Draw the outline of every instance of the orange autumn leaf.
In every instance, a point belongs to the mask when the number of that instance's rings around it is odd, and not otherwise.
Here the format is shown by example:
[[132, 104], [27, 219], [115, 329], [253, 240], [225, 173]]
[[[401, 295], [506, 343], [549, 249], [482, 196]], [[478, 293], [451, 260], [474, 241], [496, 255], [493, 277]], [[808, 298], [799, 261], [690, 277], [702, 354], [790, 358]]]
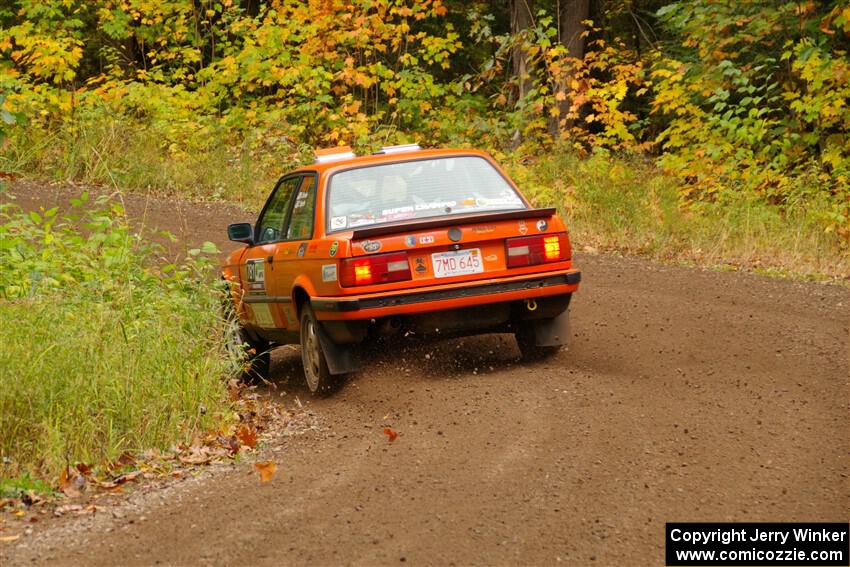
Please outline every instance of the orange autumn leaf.
[[67, 496], [71, 498], [79, 497], [82, 494], [76, 485], [76, 476], [71, 476], [67, 468], [66, 468], [61, 471], [59, 482], [59, 490]]
[[268, 482], [274, 475], [278, 466], [272, 461], [261, 463], [255, 463], [254, 467], [259, 473], [260, 477], [260, 481], [263, 483]]
[[384, 429], [384, 434], [387, 435], [389, 442], [391, 442], [395, 441], [398, 436], [398, 433], [392, 429], [388, 427]]
[[243, 424], [239, 429], [236, 434], [237, 437], [242, 444], [251, 448], [255, 448], [257, 444], [257, 435], [255, 430]]

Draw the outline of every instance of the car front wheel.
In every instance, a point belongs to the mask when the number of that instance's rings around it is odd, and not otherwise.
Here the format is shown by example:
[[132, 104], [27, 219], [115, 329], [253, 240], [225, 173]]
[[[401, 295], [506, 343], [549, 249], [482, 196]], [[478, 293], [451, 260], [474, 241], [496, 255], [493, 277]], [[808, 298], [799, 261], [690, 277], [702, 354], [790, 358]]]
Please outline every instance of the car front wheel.
[[302, 308], [300, 332], [301, 354], [306, 382], [310, 392], [316, 395], [326, 395], [332, 392], [338, 384], [338, 380], [330, 373], [322, 347], [319, 335], [319, 324], [312, 310], [308, 304]]

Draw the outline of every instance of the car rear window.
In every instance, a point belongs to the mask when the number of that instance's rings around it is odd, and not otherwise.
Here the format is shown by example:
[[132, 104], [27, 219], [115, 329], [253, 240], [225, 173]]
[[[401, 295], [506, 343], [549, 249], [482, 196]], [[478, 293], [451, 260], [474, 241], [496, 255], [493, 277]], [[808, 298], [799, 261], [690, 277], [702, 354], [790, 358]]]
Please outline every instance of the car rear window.
[[476, 156], [459, 156], [383, 164], [342, 171], [332, 175], [328, 190], [328, 232], [332, 232], [370, 225], [377, 225], [407, 220], [476, 212], [527, 209], [522, 199], [506, 180], [487, 160]]

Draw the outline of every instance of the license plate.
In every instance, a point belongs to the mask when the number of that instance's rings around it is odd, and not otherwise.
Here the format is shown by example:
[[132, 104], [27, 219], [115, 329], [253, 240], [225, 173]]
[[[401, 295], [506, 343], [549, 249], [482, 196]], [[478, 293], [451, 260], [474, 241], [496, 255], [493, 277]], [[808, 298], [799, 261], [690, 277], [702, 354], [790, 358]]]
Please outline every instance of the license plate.
[[431, 255], [434, 274], [436, 278], [443, 278], [478, 273], [483, 272], [483, 264], [480, 249], [463, 250], [435, 253]]

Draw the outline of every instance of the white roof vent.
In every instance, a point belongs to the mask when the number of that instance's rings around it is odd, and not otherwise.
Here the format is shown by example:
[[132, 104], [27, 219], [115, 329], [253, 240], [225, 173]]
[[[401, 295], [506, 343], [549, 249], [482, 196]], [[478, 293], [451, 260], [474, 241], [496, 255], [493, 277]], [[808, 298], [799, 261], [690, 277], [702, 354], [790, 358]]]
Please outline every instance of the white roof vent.
[[388, 146], [382, 147], [380, 151], [376, 152], [376, 154], [392, 154], [409, 152], [418, 151], [422, 148], [416, 143], [410, 143], [412, 144], [407, 144]]
[[315, 163], [319, 164], [350, 159], [357, 157], [350, 146], [338, 146], [334, 147], [321, 149], [315, 151]]

